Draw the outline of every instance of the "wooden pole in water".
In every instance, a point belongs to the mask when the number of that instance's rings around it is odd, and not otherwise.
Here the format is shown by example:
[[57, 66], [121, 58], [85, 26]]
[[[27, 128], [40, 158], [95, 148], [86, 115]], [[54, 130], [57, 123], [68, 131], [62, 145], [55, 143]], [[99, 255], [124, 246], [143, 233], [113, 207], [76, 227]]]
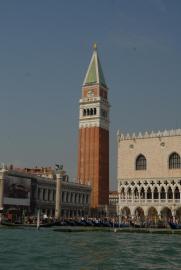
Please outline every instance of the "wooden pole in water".
[[40, 209], [38, 209], [37, 216], [37, 230], [41, 229], [40, 228]]

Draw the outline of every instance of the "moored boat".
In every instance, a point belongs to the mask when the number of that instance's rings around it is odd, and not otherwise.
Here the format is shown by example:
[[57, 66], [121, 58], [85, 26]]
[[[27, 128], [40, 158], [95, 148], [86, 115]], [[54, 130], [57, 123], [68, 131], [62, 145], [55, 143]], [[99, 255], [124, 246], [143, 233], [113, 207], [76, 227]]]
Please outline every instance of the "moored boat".
[[[6, 221], [1, 221], [1, 225], [9, 227], [19, 227], [24, 228], [22, 227], [26, 228], [28, 227], [33, 228], [35, 227], [36, 229], [37, 225], [38, 224], [31, 223], [33, 224], [25, 223], [14, 223]], [[57, 222], [51, 222], [49, 223], [43, 223], [39, 224], [39, 226], [40, 228], [45, 227], [50, 227], [58, 225]]]
[[174, 223], [172, 222], [168, 222], [169, 226], [170, 224], [171, 229], [181, 229], [181, 224]]

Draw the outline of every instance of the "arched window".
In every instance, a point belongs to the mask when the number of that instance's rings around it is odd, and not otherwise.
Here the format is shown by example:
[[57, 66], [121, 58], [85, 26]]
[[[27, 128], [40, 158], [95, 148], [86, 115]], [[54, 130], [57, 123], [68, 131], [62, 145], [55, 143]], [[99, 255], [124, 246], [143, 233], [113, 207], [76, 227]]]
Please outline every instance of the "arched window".
[[136, 170], [146, 170], [146, 159], [144, 155], [139, 155], [136, 160]]
[[180, 156], [176, 153], [172, 153], [169, 158], [169, 169], [176, 169], [181, 168], [181, 163]]
[[94, 115], [96, 115], [96, 108], [94, 108]]

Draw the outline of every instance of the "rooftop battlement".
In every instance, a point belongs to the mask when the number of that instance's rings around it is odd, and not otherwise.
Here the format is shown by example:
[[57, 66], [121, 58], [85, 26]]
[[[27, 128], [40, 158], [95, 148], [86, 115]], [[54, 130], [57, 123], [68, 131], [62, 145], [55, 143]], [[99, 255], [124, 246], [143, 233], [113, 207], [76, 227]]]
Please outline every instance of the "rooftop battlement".
[[169, 130], [159, 131], [157, 132], [151, 131], [151, 133], [147, 132], [147, 131], [143, 133], [139, 132], [138, 134], [135, 133], [131, 134], [127, 133], [127, 134], [122, 133], [119, 129], [117, 132], [117, 137], [119, 141], [128, 140], [142, 139], [151, 138], [169, 137], [176, 136], [181, 136], [181, 129], [173, 129]]

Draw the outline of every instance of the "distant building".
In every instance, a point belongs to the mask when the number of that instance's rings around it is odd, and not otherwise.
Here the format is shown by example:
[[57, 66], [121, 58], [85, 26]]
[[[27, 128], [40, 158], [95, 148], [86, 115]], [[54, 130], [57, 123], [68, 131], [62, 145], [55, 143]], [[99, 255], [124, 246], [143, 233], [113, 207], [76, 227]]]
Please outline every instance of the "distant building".
[[[37, 166], [33, 168], [14, 168], [12, 164], [10, 167], [11, 170], [13, 170], [26, 173], [35, 175], [51, 179], [55, 178], [54, 177], [54, 168], [50, 167], [51, 166], [47, 167], [37, 167]], [[67, 176], [66, 171], [62, 171], [63, 175], [64, 181], [68, 181], [69, 179], [68, 174]]]
[[94, 51], [83, 83], [81, 99], [80, 98], [79, 133], [78, 165], [78, 178], [80, 183], [86, 184], [90, 184], [92, 188], [91, 199], [91, 209], [101, 208], [103, 209], [109, 202], [109, 109], [110, 107], [108, 99], [108, 88], [104, 78], [96, 46], [94, 46]]
[[[43, 214], [54, 217], [55, 212], [56, 182], [54, 178], [51, 179], [36, 175], [25, 172], [12, 170], [1, 172], [0, 187], [0, 193], [1, 209], [3, 209], [3, 212], [13, 209], [28, 215], [36, 215], [39, 208]], [[61, 217], [64, 218], [75, 217], [88, 216], [90, 209], [90, 201], [91, 187], [86, 185], [76, 184], [78, 183], [68, 182], [63, 180], [61, 186]]]
[[119, 198], [118, 193], [118, 191], [110, 191], [109, 194], [109, 205], [118, 205]]
[[118, 143], [118, 181], [119, 203], [119, 211], [121, 215], [134, 217], [142, 219], [148, 218], [155, 221], [159, 219], [166, 220], [172, 217], [173, 219], [177, 218], [181, 222], [181, 129], [173, 130], [155, 133], [153, 132], [149, 134], [148, 133], [135, 135], [126, 135], [119, 133], [117, 137]]
[[118, 191], [110, 191], [109, 194], [109, 203], [108, 212], [108, 216], [118, 216], [118, 207], [119, 203], [118, 205], [119, 200]]

